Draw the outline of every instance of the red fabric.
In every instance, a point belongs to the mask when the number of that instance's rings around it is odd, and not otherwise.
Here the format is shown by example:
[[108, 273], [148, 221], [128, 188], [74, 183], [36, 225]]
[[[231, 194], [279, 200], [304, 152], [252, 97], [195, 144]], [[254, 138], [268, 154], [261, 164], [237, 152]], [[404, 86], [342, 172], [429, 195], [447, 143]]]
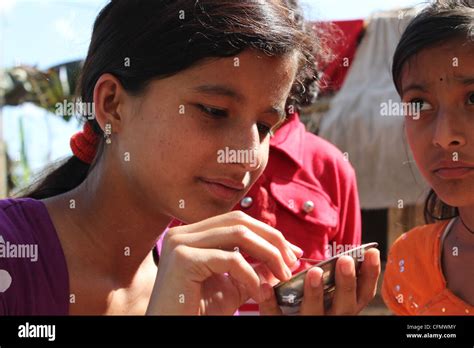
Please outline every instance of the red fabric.
[[[324, 78], [320, 93], [323, 94], [333, 92], [337, 92], [341, 87], [349, 70], [355, 55], [359, 41], [364, 29], [364, 20], [351, 20], [349, 21], [335, 21], [330, 23], [335, 24], [336, 28], [341, 30], [342, 37], [337, 39], [334, 43], [330, 44], [330, 48], [336, 59], [323, 70]], [[347, 58], [348, 65], [345, 63], [344, 58]]]
[[83, 130], [78, 132], [71, 137], [70, 142], [70, 146], [74, 156], [80, 159], [83, 163], [91, 164], [96, 154], [97, 150], [97, 145], [99, 141], [99, 135], [94, 132], [90, 123], [86, 122], [84, 125]]

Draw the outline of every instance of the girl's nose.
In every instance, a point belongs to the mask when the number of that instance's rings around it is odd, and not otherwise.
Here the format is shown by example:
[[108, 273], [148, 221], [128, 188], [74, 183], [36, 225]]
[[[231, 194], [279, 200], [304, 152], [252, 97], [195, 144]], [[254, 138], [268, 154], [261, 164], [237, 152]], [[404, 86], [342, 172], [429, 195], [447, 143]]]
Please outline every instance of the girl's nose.
[[439, 112], [436, 123], [434, 136], [433, 137], [433, 144], [447, 150], [452, 150], [453, 148], [462, 147], [466, 142], [466, 138], [463, 132], [463, 128], [458, 117], [457, 118], [453, 111], [444, 110]]
[[251, 126], [247, 131], [243, 131], [235, 135], [234, 140], [232, 143], [233, 147], [237, 153], [236, 159], [235, 163], [243, 167], [247, 171], [251, 172], [256, 170], [260, 168], [263, 160], [261, 137], [257, 127]]

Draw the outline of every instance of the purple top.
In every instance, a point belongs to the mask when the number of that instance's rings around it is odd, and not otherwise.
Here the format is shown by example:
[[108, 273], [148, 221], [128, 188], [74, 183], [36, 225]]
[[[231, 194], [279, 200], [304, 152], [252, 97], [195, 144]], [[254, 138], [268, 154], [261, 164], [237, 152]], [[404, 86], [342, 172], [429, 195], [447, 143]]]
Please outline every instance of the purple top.
[[[0, 199], [0, 315], [69, 315], [69, 277], [66, 260], [58, 235], [45, 205], [42, 201], [30, 198]], [[158, 264], [161, 244], [157, 243], [153, 251], [153, 256], [156, 264]]]
[[41, 201], [29, 198], [21, 198], [17, 199], [6, 199], [0, 200], [0, 315], [68, 315], [69, 305], [69, 278], [65, 256], [55, 229], [45, 205]]

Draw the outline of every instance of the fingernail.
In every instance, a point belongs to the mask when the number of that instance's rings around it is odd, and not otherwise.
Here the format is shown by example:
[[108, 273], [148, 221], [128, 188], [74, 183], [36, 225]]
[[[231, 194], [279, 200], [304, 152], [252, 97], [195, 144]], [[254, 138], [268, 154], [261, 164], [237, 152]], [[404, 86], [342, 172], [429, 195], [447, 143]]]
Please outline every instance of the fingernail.
[[348, 276], [352, 274], [353, 272], [353, 264], [352, 260], [347, 259], [349, 260], [341, 265], [341, 270], [344, 275]]
[[301, 264], [301, 261], [299, 260], [297, 260], [291, 267], [290, 269], [292, 272], [300, 268]]
[[304, 253], [304, 251], [300, 248], [295, 245], [288, 242], [288, 243], [291, 247], [298, 255], [298, 257], [301, 257]]
[[296, 256], [294, 254], [291, 250], [286, 249], [286, 252], [291, 262], [291, 264], [294, 264], [297, 260]]
[[285, 272], [288, 278], [291, 278], [292, 277], [292, 273], [290, 269], [287, 267], [285, 267]]
[[321, 283], [322, 273], [318, 273], [314, 272], [310, 281], [310, 285], [314, 288], [318, 288], [319, 287]]
[[370, 254], [369, 259], [369, 263], [373, 266], [375, 266], [379, 264], [379, 253], [372, 253], [374, 254]]

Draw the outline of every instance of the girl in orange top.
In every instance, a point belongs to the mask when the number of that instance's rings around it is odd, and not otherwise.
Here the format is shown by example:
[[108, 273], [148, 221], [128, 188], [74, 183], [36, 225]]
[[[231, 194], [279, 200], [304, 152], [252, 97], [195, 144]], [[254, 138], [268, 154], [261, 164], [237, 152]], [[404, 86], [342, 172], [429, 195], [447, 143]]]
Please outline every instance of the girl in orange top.
[[396, 87], [404, 103], [412, 107], [405, 121], [406, 135], [418, 167], [432, 189], [426, 201], [425, 216], [428, 224], [414, 229], [400, 237], [392, 247], [387, 263], [382, 292], [385, 302], [396, 315], [473, 315], [474, 309], [474, 3], [468, 0], [439, 0], [428, 6], [411, 22], [402, 36], [394, 55], [393, 74]]

